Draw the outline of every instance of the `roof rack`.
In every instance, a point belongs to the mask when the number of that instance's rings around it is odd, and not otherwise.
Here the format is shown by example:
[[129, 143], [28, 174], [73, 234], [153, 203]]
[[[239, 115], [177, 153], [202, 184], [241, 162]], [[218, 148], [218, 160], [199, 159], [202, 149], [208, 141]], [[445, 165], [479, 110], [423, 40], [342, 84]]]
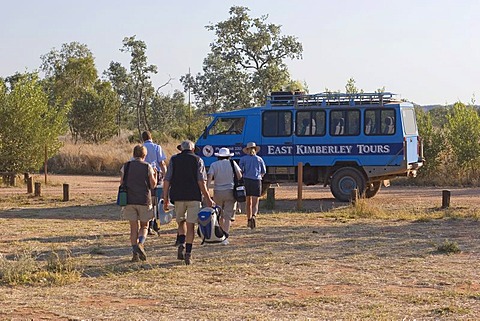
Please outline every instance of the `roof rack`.
[[333, 93], [329, 92], [316, 94], [306, 94], [302, 92], [272, 92], [270, 96], [267, 96], [267, 100], [266, 107], [272, 107], [293, 106], [296, 108], [315, 106], [345, 106], [368, 105], [375, 105], [382, 106], [387, 103], [400, 101], [395, 96], [395, 94], [389, 92], [373, 93]]

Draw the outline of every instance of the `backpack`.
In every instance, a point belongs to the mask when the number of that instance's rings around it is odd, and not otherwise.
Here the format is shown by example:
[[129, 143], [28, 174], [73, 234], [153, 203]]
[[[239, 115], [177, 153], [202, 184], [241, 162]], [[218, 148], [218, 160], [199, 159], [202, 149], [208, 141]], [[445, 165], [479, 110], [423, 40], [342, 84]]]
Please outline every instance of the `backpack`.
[[222, 229], [219, 224], [219, 219], [221, 208], [217, 206], [213, 207], [214, 208], [208, 207], [202, 208], [198, 214], [198, 227], [197, 232], [198, 236], [202, 238], [202, 244], [207, 243], [219, 243], [223, 241], [227, 238], [226, 233]]

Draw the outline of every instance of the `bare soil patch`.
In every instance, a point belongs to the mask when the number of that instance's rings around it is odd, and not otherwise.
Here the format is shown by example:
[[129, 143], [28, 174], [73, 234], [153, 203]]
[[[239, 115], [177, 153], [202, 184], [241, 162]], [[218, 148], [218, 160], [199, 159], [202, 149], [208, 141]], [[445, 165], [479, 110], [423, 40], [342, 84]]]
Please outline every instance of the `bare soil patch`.
[[[49, 185], [42, 187], [42, 197], [27, 195], [25, 186], [14, 188], [0, 188], [0, 253], [5, 260], [13, 260], [16, 254], [28, 252], [42, 263], [48, 253], [69, 250], [82, 274], [81, 281], [65, 285], [0, 285], [0, 320], [93, 320], [250, 319], [262, 320], [281, 319], [340, 319], [473, 320], [480, 316], [480, 224], [478, 217], [480, 206], [480, 189], [452, 188], [451, 209], [440, 210], [442, 188], [392, 187], [384, 189], [374, 198], [367, 201], [369, 205], [391, 213], [391, 219], [351, 218], [345, 214], [349, 204], [335, 202], [328, 188], [305, 187], [302, 211], [296, 210], [296, 185], [286, 185], [276, 188], [276, 208], [270, 211], [262, 207], [257, 230], [246, 229], [245, 215], [238, 215], [232, 229], [231, 243], [227, 246], [216, 245], [200, 246], [198, 237], [193, 245], [194, 264], [187, 267], [176, 259], [176, 248], [172, 246], [176, 231], [174, 222], [163, 227], [160, 236], [149, 237], [146, 247], [148, 258], [147, 263], [132, 263], [128, 237], [128, 224], [120, 218], [119, 208], [114, 203], [119, 181], [117, 177], [49, 176]], [[446, 240], [457, 243], [462, 253], [449, 255], [438, 253], [437, 246]], [[62, 183], [70, 184], [70, 202], [62, 202]], [[405, 212], [421, 215], [422, 219], [399, 219], [398, 213]], [[458, 215], [467, 213], [467, 218]]]

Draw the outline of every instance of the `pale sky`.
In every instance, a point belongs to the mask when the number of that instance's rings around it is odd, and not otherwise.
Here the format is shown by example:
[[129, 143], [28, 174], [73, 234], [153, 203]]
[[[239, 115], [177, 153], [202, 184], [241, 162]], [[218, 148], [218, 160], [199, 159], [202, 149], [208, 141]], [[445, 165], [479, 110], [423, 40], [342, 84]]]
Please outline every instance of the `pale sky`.
[[119, 52], [124, 37], [135, 35], [146, 43], [148, 63], [157, 65], [159, 73], [152, 78], [156, 88], [173, 77], [172, 85], [165, 88], [164, 93], [172, 93], [174, 89], [184, 90], [178, 79], [190, 69], [193, 74], [201, 72], [203, 60], [209, 51], [209, 45], [215, 38], [214, 33], [205, 29], [206, 25], [229, 19], [228, 9], [233, 5], [249, 7], [251, 17], [269, 16], [267, 22], [282, 26], [282, 34], [294, 36], [303, 44], [303, 60], [286, 61], [293, 79], [307, 82], [310, 93], [319, 93], [327, 89], [344, 91], [347, 80], [353, 76], [358, 87], [369, 93], [384, 86], [386, 90], [398, 94], [403, 98], [422, 105], [435, 104], [448, 104], [460, 101], [468, 103], [477, 95], [477, 105], [480, 99], [480, 0], [401, 0], [397, 1], [349, 0], [254, 0], [250, 1], [210, 0], [157, 1], [93, 0], [72, 1], [64, 0], [0, 0], [0, 77], [6, 77], [18, 72], [38, 70], [41, 62], [40, 56], [47, 53], [53, 48], [60, 49], [62, 44], [76, 41], [87, 45], [93, 55], [100, 76], [112, 61], [118, 61], [128, 68], [129, 54]]

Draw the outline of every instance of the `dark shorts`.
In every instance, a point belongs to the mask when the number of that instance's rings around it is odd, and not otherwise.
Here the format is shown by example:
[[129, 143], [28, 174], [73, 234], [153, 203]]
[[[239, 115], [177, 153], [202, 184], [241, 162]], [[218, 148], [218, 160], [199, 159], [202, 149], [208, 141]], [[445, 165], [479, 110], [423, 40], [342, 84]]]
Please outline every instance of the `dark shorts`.
[[245, 187], [247, 196], [257, 196], [257, 197], [261, 196], [261, 180], [256, 180], [252, 179], [244, 178]]

